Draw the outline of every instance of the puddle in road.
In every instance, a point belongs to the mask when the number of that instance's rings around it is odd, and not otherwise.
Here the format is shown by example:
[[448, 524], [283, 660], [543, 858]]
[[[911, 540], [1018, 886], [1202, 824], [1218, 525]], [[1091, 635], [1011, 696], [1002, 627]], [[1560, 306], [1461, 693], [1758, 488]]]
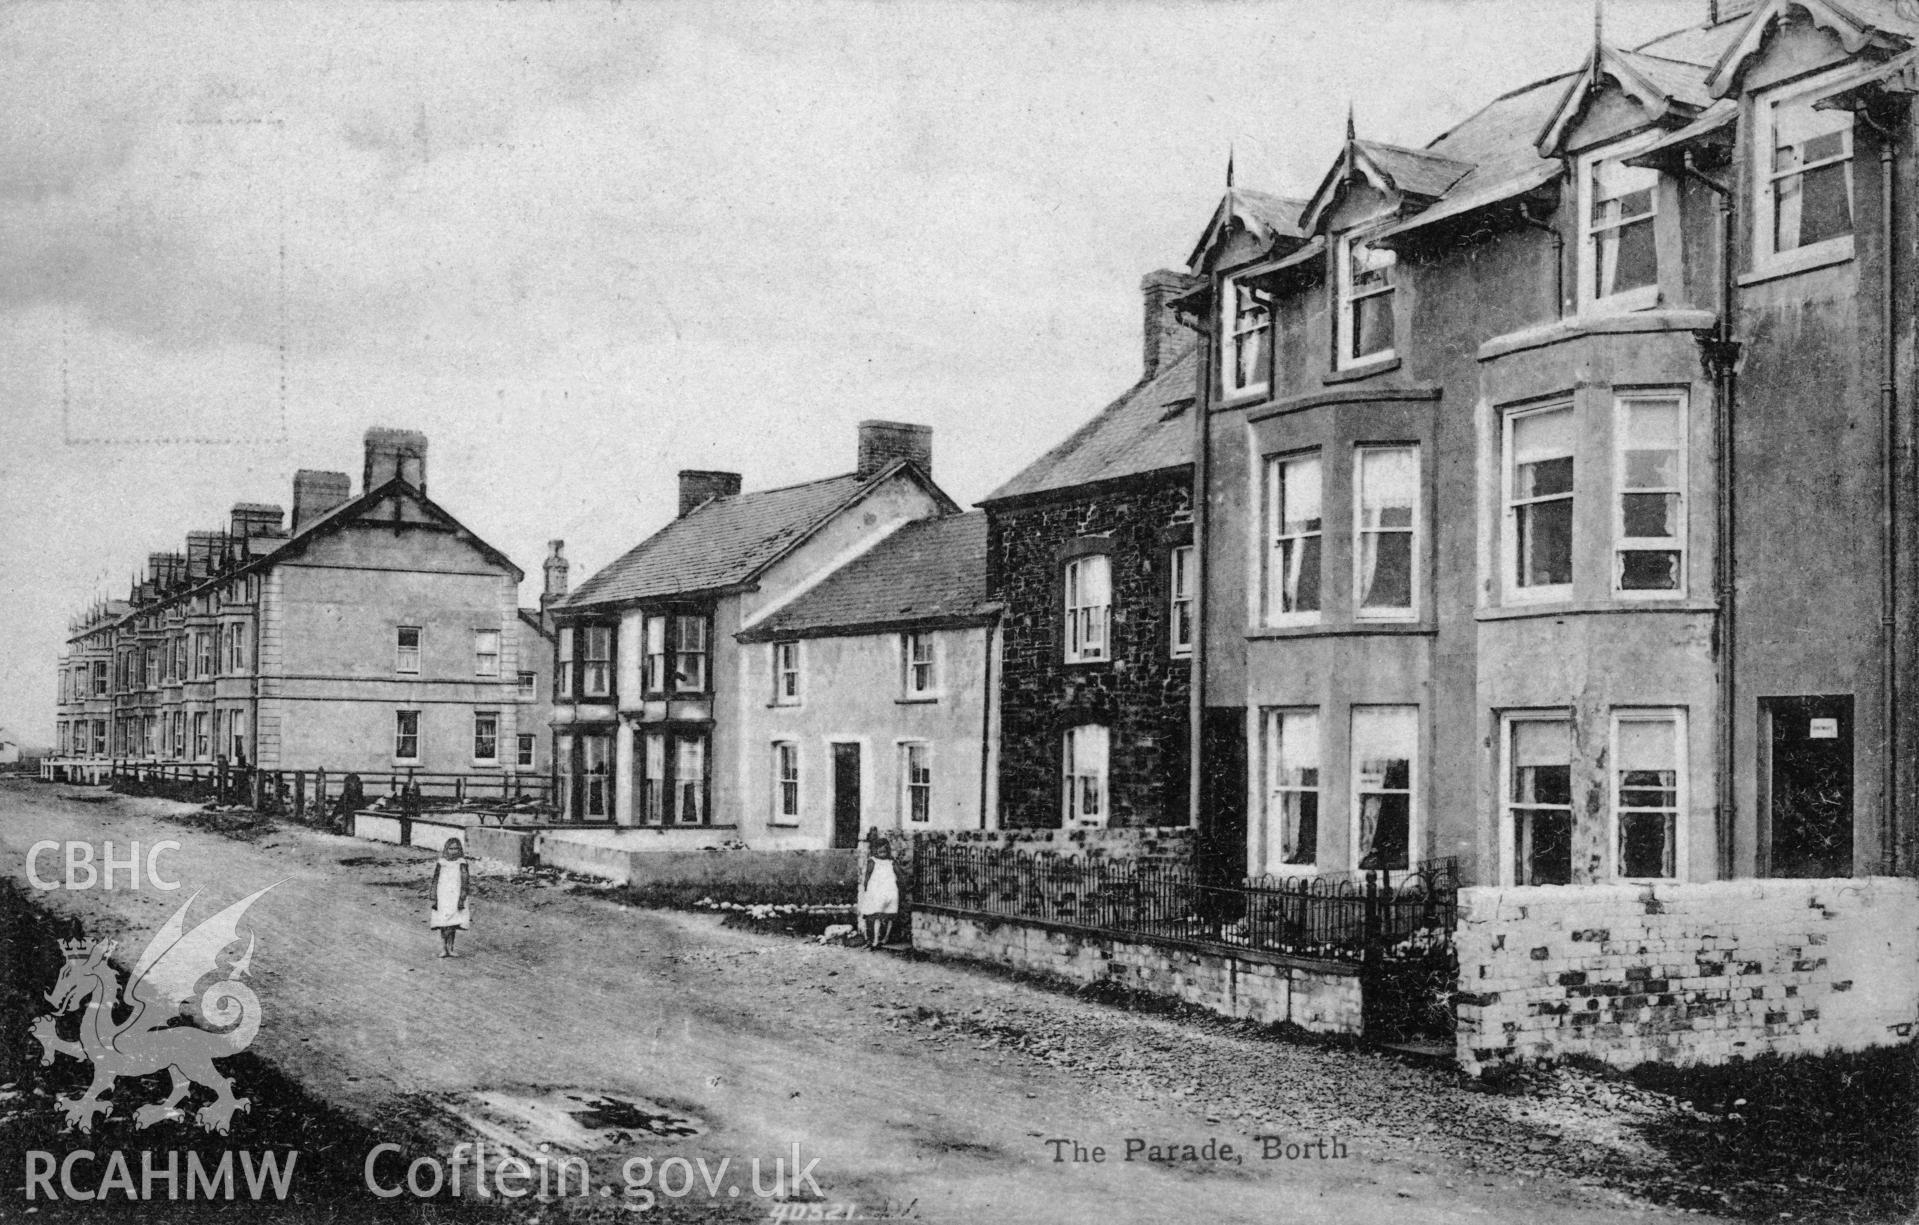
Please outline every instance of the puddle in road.
[[454, 1099], [444, 1105], [448, 1113], [484, 1138], [529, 1153], [545, 1145], [575, 1153], [588, 1153], [654, 1139], [696, 1136], [705, 1130], [700, 1120], [643, 1098], [594, 1089], [564, 1088], [556, 1089], [480, 1090]]

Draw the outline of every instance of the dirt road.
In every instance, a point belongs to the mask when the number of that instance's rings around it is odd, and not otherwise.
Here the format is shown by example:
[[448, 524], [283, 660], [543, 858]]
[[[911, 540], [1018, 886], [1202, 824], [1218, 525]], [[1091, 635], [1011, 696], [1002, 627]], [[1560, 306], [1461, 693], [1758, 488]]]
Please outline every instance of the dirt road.
[[[1536, 1173], [1556, 1145], [1641, 1157], [1605, 1110], [1520, 1105], [1463, 1090], [1448, 1073], [1369, 1054], [1287, 1044], [1077, 1002], [967, 969], [726, 930], [706, 916], [626, 909], [558, 887], [481, 878], [461, 959], [440, 960], [425, 924], [427, 855], [289, 827], [250, 843], [170, 823], [164, 801], [105, 799], [87, 789], [0, 783], [0, 867], [24, 884], [26, 851], [38, 840], [180, 842], [160, 865], [184, 887], [40, 892], [41, 902], [82, 918], [90, 935], [122, 934], [136, 950], [194, 889], [206, 890], [195, 916], [280, 881], [255, 909], [257, 991], [269, 1012], [253, 1049], [315, 1093], [374, 1123], [414, 1156], [471, 1136], [446, 1108], [480, 1091], [578, 1085], [648, 1099], [697, 1120], [702, 1135], [643, 1141], [592, 1157], [595, 1177], [614, 1184], [628, 1156], [771, 1160], [800, 1149], [829, 1202], [909, 1203], [926, 1222], [1292, 1222], [1617, 1221], [1652, 1213], [1612, 1191]], [[713, 1207], [722, 1218], [766, 1219], [766, 1206], [743, 1193]], [[1262, 1161], [1257, 1134], [1316, 1147]], [[1177, 1161], [1124, 1160], [1129, 1138], [1158, 1145]], [[1063, 1140], [1105, 1149], [1105, 1161], [1077, 1161]], [[1206, 1160], [1207, 1141], [1232, 1145], [1239, 1161]], [[1544, 1155], [1532, 1162], [1502, 1159], [1498, 1143]], [[40, 876], [59, 875], [58, 855], [42, 855]]]

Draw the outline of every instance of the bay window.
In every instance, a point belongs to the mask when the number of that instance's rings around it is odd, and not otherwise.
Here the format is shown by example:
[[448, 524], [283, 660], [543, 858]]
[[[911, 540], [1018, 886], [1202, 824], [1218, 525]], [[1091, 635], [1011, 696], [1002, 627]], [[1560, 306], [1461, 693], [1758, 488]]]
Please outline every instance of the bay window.
[[1088, 724], [1066, 730], [1063, 740], [1063, 823], [1066, 827], [1082, 826], [1105, 826], [1108, 821], [1108, 789], [1109, 729], [1102, 725]]
[[1111, 592], [1109, 558], [1102, 554], [1093, 554], [1068, 562], [1064, 571], [1065, 663], [1104, 661], [1110, 657], [1109, 639]]
[[1266, 783], [1262, 871], [1273, 875], [1284, 870], [1315, 865], [1318, 857], [1320, 780], [1320, 740], [1317, 710], [1306, 709], [1270, 709], [1264, 712], [1264, 756]]
[[1319, 456], [1313, 454], [1269, 459], [1266, 468], [1266, 517], [1267, 527], [1265, 619], [1267, 625], [1283, 625], [1317, 621], [1320, 608], [1320, 569], [1322, 536], [1321, 469]]
[[1572, 877], [1572, 821], [1573, 807], [1571, 777], [1572, 724], [1565, 714], [1510, 714], [1503, 718], [1502, 844], [1507, 848], [1509, 882], [1518, 885], [1570, 884]]
[[1793, 82], [1754, 101], [1756, 176], [1754, 254], [1757, 267], [1787, 266], [1850, 255], [1854, 226], [1852, 169], [1854, 116], [1846, 109], [1818, 110], [1814, 106], [1833, 74], [1823, 74], [1808, 81]]
[[1618, 403], [1615, 430], [1617, 500], [1614, 587], [1621, 594], [1683, 594], [1685, 583], [1686, 402], [1681, 395], [1622, 398]]
[[1354, 470], [1355, 614], [1358, 619], [1410, 619], [1416, 615], [1418, 585], [1419, 451], [1415, 446], [1367, 446], [1356, 449]]
[[1225, 396], [1230, 398], [1253, 394], [1264, 390], [1268, 384], [1267, 368], [1272, 326], [1270, 307], [1266, 299], [1253, 288], [1232, 277], [1226, 277], [1221, 285], [1221, 383]]
[[1335, 369], [1388, 359], [1394, 355], [1395, 336], [1396, 253], [1372, 244], [1363, 234], [1348, 234], [1340, 237], [1337, 274], [1338, 307]]
[[1574, 413], [1570, 403], [1507, 413], [1504, 422], [1502, 474], [1505, 504], [1503, 542], [1507, 595], [1519, 599], [1567, 598], [1571, 596], [1574, 486]]
[[1413, 765], [1417, 749], [1417, 708], [1412, 706], [1355, 706], [1351, 718], [1351, 754], [1355, 863], [1359, 869], [1405, 870], [1409, 867], [1414, 821]]
[[638, 819], [646, 825], [704, 825], [710, 822], [708, 734], [703, 731], [676, 731], [658, 730], [644, 732], [638, 737], [635, 756], [639, 788]]
[[1619, 710], [1613, 715], [1611, 755], [1613, 783], [1611, 795], [1617, 875], [1624, 878], [1673, 878], [1681, 875], [1683, 860], [1679, 817], [1682, 807], [1684, 760], [1684, 712], [1679, 710]]

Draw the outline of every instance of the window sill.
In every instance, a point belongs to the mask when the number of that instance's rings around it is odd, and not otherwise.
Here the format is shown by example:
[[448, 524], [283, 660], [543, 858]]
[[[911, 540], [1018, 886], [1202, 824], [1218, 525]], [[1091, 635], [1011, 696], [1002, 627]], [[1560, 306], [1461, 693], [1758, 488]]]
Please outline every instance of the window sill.
[[782, 702], [777, 701], [765, 703], [766, 709], [777, 710], [795, 710], [802, 709], [804, 704], [798, 701], [790, 701]]
[[1256, 386], [1228, 392], [1221, 392], [1219, 407], [1240, 407], [1258, 403], [1269, 397], [1271, 384], [1261, 384]]
[[1737, 277], [1737, 284], [1742, 288], [1841, 264], [1851, 262], [1855, 254], [1851, 243], [1847, 243], [1843, 248], [1822, 250], [1806, 249], [1755, 266]]
[[1477, 609], [1474, 615], [1475, 620], [1480, 622], [1573, 616], [1652, 613], [1671, 613], [1694, 614], [1717, 612], [1719, 606], [1711, 600], [1681, 599], [1656, 601], [1641, 599], [1626, 601], [1592, 602], [1566, 601], [1544, 602], [1534, 605], [1519, 605]]
[[1317, 623], [1309, 625], [1253, 628], [1244, 634], [1248, 641], [1335, 637], [1374, 636], [1433, 636], [1437, 629], [1429, 622], [1416, 621], [1396, 622]]
[[930, 705], [937, 704], [941, 699], [939, 695], [924, 695], [895, 698], [895, 704], [902, 705]]
[[636, 823], [622, 828], [659, 833], [663, 834], [682, 831], [694, 833], [721, 830], [736, 830], [740, 828], [736, 823], [718, 824], [676, 824]]
[[1327, 373], [1322, 378], [1321, 383], [1331, 385], [1358, 381], [1399, 369], [1403, 361], [1397, 354], [1385, 357], [1371, 359]]
[[1068, 659], [1062, 661], [1062, 666], [1070, 668], [1083, 668], [1110, 667], [1114, 661], [1109, 658], [1087, 660], [1074, 660]]

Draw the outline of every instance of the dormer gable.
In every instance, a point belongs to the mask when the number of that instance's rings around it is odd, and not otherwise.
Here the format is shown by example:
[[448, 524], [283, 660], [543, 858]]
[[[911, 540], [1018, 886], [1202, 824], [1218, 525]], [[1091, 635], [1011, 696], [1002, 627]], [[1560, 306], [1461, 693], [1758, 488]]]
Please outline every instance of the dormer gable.
[[1473, 164], [1384, 143], [1357, 139], [1350, 131], [1344, 149], [1307, 204], [1301, 218], [1301, 229], [1308, 234], [1325, 233], [1329, 222], [1356, 185], [1361, 185], [1383, 198], [1385, 211], [1403, 215], [1429, 206], [1474, 168]]
[[1711, 101], [1705, 90], [1702, 70], [1693, 65], [1614, 48], [1596, 40], [1580, 71], [1576, 73], [1539, 134], [1535, 145], [1541, 157], [1557, 158], [1647, 125], [1678, 126], [1696, 118]]
[[[1285, 254], [1306, 239], [1298, 224], [1303, 202], [1269, 193], [1229, 185], [1188, 260], [1188, 268], [1197, 274], [1220, 266], [1240, 263], [1252, 255]], [[1234, 242], [1243, 235], [1244, 243]]]
[[1740, 91], [1752, 69], [1770, 54], [1782, 25], [1800, 22], [1829, 37], [1844, 56], [1887, 56], [1912, 46], [1914, 33], [1919, 31], [1919, 15], [1908, 16], [1891, 0], [1765, 0], [1756, 6], [1710, 72], [1705, 85], [1712, 97], [1725, 97]]

